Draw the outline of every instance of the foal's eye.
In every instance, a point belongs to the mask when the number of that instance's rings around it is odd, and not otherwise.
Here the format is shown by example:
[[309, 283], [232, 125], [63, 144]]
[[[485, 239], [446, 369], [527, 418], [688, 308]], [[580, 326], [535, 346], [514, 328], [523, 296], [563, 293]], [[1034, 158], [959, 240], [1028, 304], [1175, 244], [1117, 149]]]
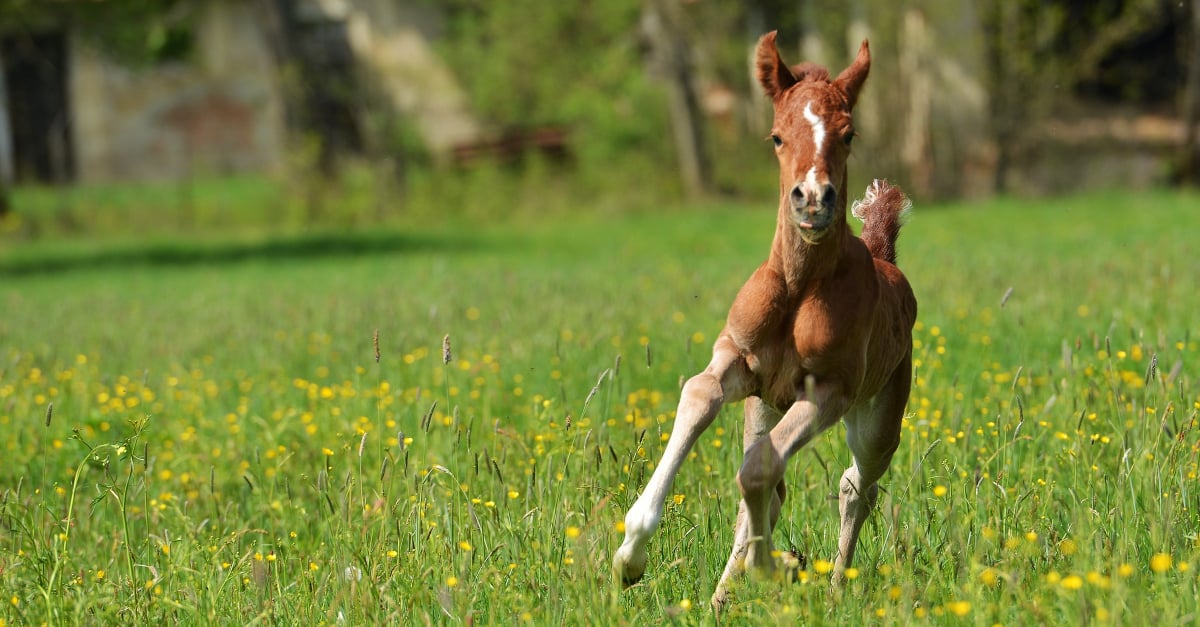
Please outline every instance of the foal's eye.
[[857, 135], [856, 131], [851, 131], [844, 137], [844, 142], [847, 147], [851, 146], [853, 140]]
[[783, 142], [780, 136], [776, 134], [772, 134], [771, 139], [776, 147], [782, 146]]

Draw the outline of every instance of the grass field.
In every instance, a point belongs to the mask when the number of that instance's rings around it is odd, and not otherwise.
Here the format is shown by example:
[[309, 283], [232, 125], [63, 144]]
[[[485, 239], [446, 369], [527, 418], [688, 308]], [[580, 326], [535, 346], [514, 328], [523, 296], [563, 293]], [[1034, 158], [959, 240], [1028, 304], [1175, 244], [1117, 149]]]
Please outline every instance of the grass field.
[[[92, 246], [22, 244], [0, 253], [0, 421], [6, 462], [0, 472], [0, 623], [473, 624], [712, 623], [707, 601], [730, 549], [741, 444], [740, 406], [726, 408], [680, 472], [642, 584], [621, 592], [611, 581], [610, 556], [620, 541], [620, 521], [661, 453], [682, 379], [703, 367], [735, 290], [764, 257], [774, 226], [773, 201], [674, 209], [657, 214], [555, 219], [540, 226], [458, 224], [410, 230]], [[809, 558], [799, 582], [745, 582], [722, 619], [731, 623], [1176, 624], [1196, 621], [1200, 578], [1199, 384], [1198, 195], [1130, 192], [1061, 199], [918, 208], [899, 241], [900, 261], [921, 301], [913, 352], [917, 366], [903, 439], [861, 543], [853, 578], [838, 592], [827, 584], [836, 538], [836, 481], [849, 459], [838, 428], [795, 457], [787, 476], [791, 488], [775, 541]]]

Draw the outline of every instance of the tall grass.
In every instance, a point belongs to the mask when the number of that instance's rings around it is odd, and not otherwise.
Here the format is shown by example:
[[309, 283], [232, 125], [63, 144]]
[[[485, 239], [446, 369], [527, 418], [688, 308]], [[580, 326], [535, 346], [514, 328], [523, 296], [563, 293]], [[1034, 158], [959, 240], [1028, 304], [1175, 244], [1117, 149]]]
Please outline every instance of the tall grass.
[[[680, 472], [642, 584], [619, 591], [608, 571], [621, 517], [658, 460], [683, 378], [702, 368], [735, 290], [765, 255], [774, 224], [772, 202], [614, 216], [557, 217], [542, 225], [473, 222], [415, 233], [422, 246], [392, 245], [334, 255], [222, 254], [222, 243], [195, 261], [165, 264], [135, 254], [101, 265], [76, 262], [51, 271], [11, 270], [0, 285], [0, 425], [5, 433], [0, 505], [0, 588], [5, 623], [183, 622], [395, 622], [712, 623], [707, 602], [731, 544], [740, 444], [740, 407], [726, 408]], [[1189, 239], [1199, 226], [1194, 195], [1161, 192], [918, 209], [900, 240], [900, 260], [920, 298], [915, 380], [902, 442], [862, 540], [854, 578], [839, 592], [826, 583], [836, 540], [836, 479], [850, 459], [836, 429], [799, 454], [788, 471], [789, 495], [775, 540], [809, 558], [799, 582], [746, 582], [722, 621], [1010, 624], [1194, 620], [1198, 576], [1197, 407], [1196, 262]]]

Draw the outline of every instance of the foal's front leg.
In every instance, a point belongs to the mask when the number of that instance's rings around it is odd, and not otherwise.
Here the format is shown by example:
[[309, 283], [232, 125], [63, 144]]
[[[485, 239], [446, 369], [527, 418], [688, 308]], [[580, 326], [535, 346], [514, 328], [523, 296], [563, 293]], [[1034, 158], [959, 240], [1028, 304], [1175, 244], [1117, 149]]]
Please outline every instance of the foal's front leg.
[[772, 530], [771, 509], [778, 484], [782, 481], [788, 460], [801, 448], [822, 432], [836, 423], [849, 405], [844, 396], [835, 392], [840, 386], [825, 383], [813, 386], [812, 393], [795, 402], [769, 434], [749, 448], [737, 477], [747, 514], [747, 547], [745, 561], [747, 569], [753, 568], [761, 572], [770, 572], [774, 567], [771, 538]]
[[[726, 601], [729, 579], [742, 571], [749, 535], [746, 505], [744, 501], [740, 501], [736, 520], [732, 551], [711, 600], [713, 605], [719, 607]], [[747, 451], [763, 438], [767, 436], [780, 420], [782, 415], [757, 397], [751, 396], [745, 399], [744, 451]], [[786, 493], [785, 483], [781, 480], [776, 486], [775, 496], [772, 500], [770, 511], [770, 523], [773, 530], [777, 522]]]
[[701, 434], [708, 428], [724, 403], [737, 401], [746, 396], [751, 383], [751, 374], [735, 344], [726, 336], [722, 335], [714, 346], [713, 358], [705, 370], [688, 380], [683, 388], [672, 431], [662, 458], [640, 496], [625, 516], [625, 538], [613, 558], [614, 573], [627, 586], [638, 581], [644, 573], [646, 565], [646, 544], [661, 521], [664, 503], [680, 466]]

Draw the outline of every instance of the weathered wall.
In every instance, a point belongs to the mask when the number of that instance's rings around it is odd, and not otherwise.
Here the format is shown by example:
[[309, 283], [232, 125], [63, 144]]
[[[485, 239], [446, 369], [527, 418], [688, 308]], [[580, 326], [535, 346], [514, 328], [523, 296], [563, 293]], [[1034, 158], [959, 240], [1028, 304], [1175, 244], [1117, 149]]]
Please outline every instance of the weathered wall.
[[411, 121], [430, 153], [439, 158], [446, 158], [455, 146], [479, 141], [482, 132], [480, 125], [471, 113], [465, 92], [447, 65], [437, 55], [430, 41], [437, 33], [440, 17], [438, 13], [417, 3], [382, 0], [355, 0], [344, 3], [350, 43], [361, 64], [368, 83], [375, 87], [388, 108]]
[[79, 181], [178, 179], [188, 176], [270, 170], [282, 163], [284, 147], [283, 110], [274, 61], [248, 2], [219, 0], [205, 4], [197, 22], [194, 61], [131, 69], [108, 59], [77, 37], [72, 37], [70, 85], [74, 120], [73, 129]]

